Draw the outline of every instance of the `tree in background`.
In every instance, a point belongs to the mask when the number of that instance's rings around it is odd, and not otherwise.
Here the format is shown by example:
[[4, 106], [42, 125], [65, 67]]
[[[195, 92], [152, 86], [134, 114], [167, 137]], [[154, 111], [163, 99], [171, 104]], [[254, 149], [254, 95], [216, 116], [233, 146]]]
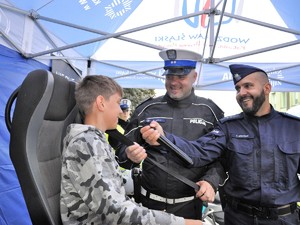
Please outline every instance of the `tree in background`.
[[149, 98], [150, 97], [154, 97], [155, 95], [155, 90], [153, 89], [148, 89], [130, 88], [124, 88], [123, 90], [124, 94], [123, 98], [127, 98], [127, 99], [131, 100], [132, 105], [132, 109], [134, 112], [135, 107], [145, 100]]

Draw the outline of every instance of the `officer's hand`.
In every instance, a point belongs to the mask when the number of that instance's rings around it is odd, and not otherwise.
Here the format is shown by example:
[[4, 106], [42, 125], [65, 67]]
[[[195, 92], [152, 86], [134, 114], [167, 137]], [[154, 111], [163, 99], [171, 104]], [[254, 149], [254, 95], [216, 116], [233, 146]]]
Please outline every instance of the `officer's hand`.
[[196, 183], [200, 186], [200, 187], [199, 191], [196, 194], [196, 196], [200, 198], [202, 201], [209, 202], [213, 202], [215, 199], [215, 191], [211, 184], [206, 181], [203, 180]]
[[148, 144], [153, 145], [160, 145], [157, 141], [160, 136], [160, 135], [164, 135], [163, 129], [162, 128], [157, 121], [153, 121], [149, 124], [151, 125], [147, 125], [141, 128], [140, 132], [141, 132], [143, 138]]
[[147, 154], [144, 148], [138, 144], [136, 143], [133, 144], [135, 145], [132, 145], [126, 148], [125, 152], [126, 152], [128, 158], [135, 163], [139, 163], [147, 157]]

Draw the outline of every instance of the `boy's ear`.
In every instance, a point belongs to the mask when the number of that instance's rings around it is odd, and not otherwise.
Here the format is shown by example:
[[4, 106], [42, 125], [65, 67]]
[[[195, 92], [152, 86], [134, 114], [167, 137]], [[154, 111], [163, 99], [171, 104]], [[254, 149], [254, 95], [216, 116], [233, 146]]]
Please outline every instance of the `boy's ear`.
[[96, 101], [96, 105], [98, 110], [103, 111], [104, 107], [104, 102], [105, 100], [103, 96], [102, 95], [98, 95], [100, 96], [97, 96]]

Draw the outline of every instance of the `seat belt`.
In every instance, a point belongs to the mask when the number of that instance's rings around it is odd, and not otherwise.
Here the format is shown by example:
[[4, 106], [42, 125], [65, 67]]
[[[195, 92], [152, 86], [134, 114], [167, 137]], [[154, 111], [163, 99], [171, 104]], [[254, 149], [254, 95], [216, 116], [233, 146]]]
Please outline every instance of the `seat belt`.
[[194, 182], [179, 174], [174, 173], [174, 171], [173, 171], [161, 164], [150, 158], [145, 159], [148, 160], [155, 165], [165, 172], [171, 175], [181, 181], [187, 185], [191, 187], [197, 192], [200, 188], [200, 186], [199, 186]]
[[[160, 168], [160, 169], [174, 177], [187, 185], [191, 187], [197, 192], [200, 188], [196, 183], [179, 174], [178, 174], [161, 164], [148, 157], [148, 158], [145, 159], [148, 160], [153, 164]], [[114, 130], [107, 130], [106, 133], [111, 136], [118, 140], [127, 146], [133, 145], [134, 144], [133, 141], [132, 141], [122, 134], [116, 129], [112, 129]]]

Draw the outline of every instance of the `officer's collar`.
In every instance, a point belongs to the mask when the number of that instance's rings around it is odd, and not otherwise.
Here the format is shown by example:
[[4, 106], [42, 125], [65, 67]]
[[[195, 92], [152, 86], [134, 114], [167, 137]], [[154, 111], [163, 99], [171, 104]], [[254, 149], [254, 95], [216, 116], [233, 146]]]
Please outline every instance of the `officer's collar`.
[[255, 119], [253, 120], [268, 120], [274, 116], [275, 116], [276, 112], [276, 111], [270, 103], [270, 106], [271, 108], [269, 113], [262, 116], [250, 116], [244, 113], [244, 117], [249, 119], [251, 120]]

